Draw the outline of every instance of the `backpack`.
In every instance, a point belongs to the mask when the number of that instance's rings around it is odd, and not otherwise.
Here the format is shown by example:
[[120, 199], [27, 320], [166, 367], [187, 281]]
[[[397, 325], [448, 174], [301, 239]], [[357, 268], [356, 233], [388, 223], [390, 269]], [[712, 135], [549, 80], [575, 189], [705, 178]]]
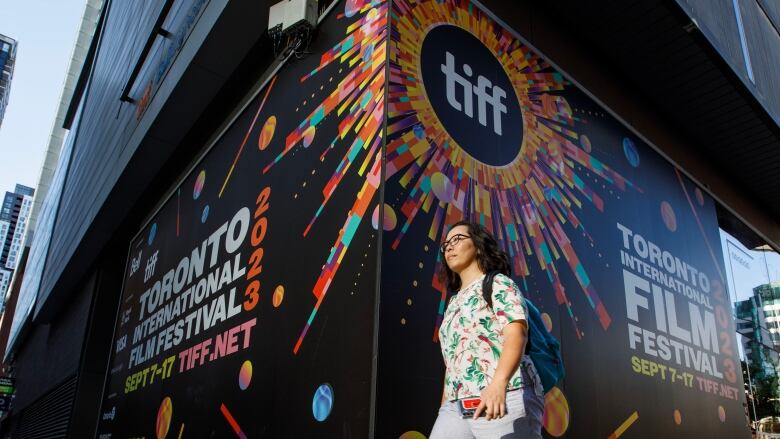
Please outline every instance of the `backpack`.
[[[525, 352], [531, 359], [541, 380], [545, 394], [566, 375], [561, 356], [559, 341], [547, 331], [540, 313], [530, 300], [525, 298], [527, 308], [528, 338], [526, 345]], [[492, 298], [493, 280], [497, 272], [492, 272], [485, 276], [483, 283], [483, 293]]]

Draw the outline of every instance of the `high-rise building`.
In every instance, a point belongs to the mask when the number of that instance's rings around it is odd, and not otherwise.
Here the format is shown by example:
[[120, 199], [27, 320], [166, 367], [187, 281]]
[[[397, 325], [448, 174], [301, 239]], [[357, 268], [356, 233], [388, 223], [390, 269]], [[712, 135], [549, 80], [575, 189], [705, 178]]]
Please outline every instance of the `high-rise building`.
[[767, 283], [754, 288], [754, 295], [761, 299], [761, 305], [766, 321], [766, 325], [771, 341], [775, 348], [780, 349], [780, 282]]
[[0, 297], [4, 297], [11, 279], [13, 271], [16, 269], [23, 244], [24, 235], [29, 219], [33, 199], [34, 189], [17, 183], [14, 192], [6, 192], [0, 211]]
[[8, 103], [10, 95], [10, 87], [14, 69], [16, 55], [17, 41], [13, 39], [0, 34], [0, 127], [2, 125], [5, 109]]
[[[777, 326], [776, 322], [769, 319], [775, 315], [773, 310], [766, 311], [771, 305], [762, 304], [761, 296], [757, 293], [753, 297], [735, 303], [735, 311], [737, 319], [737, 331], [742, 335], [741, 340], [747, 363], [751, 366], [751, 370], [765, 376], [776, 374], [776, 370], [780, 356], [775, 349], [775, 344], [773, 340], [772, 328]], [[761, 288], [761, 286], [754, 289], [754, 293]]]

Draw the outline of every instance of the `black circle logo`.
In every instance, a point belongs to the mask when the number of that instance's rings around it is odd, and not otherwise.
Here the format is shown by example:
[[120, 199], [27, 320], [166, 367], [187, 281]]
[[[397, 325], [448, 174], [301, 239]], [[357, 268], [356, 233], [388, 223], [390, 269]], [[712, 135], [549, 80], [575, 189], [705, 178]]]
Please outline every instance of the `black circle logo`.
[[431, 105], [442, 124], [455, 142], [473, 157], [483, 163], [494, 166], [507, 165], [517, 157], [523, 141], [523, 122], [521, 109], [513, 87], [503, 67], [490, 50], [475, 36], [460, 27], [445, 24], [434, 27], [425, 35], [420, 54], [421, 58], [422, 82]]

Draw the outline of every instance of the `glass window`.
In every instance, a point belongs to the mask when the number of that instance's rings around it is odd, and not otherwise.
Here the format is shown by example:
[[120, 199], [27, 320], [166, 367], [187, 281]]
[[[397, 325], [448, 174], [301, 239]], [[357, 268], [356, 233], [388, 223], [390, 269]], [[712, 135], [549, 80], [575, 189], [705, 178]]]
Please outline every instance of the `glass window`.
[[[754, 421], [775, 413], [780, 406], [775, 395], [779, 392], [776, 379], [780, 374], [780, 302], [780, 255], [767, 245], [755, 245], [762, 242], [754, 236], [745, 236], [748, 232], [741, 230], [742, 236], [736, 237], [721, 229], [721, 240], [730, 297], [734, 307], [734, 316], [737, 324], [740, 358], [743, 363], [746, 388], [755, 392], [755, 398], [748, 397], [748, 409], [750, 418]], [[766, 432], [772, 432], [776, 427], [780, 432], [780, 424], [771, 420], [764, 426]], [[770, 398], [764, 394], [773, 394]]]

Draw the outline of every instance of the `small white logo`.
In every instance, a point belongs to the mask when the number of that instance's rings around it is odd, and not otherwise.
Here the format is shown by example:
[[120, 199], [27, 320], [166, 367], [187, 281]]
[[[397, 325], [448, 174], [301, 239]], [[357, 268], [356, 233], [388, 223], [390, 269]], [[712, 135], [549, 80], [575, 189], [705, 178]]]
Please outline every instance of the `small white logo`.
[[102, 417], [103, 420], [114, 420], [115, 418], [116, 410], [115, 406], [113, 407], [112, 407], [111, 411], [104, 413]]
[[131, 277], [140, 268], [142, 255], [142, 250], [139, 250], [139, 252], [137, 256], [132, 258], [131, 261], [130, 275], [128, 276]]
[[[465, 78], [455, 71], [455, 56], [447, 50], [445, 56], [445, 63], [441, 65], [441, 70], [446, 79], [446, 94], [448, 102], [453, 108], [464, 113], [469, 117], [473, 119], [473, 105], [474, 97], [476, 95], [478, 120], [481, 125], [487, 127], [487, 105], [492, 106], [493, 130], [498, 135], [502, 135], [501, 113], [507, 114], [508, 109], [502, 100], [507, 96], [506, 91], [491, 82], [488, 78], [478, 74], [476, 86], [469, 80], [473, 75], [472, 67], [467, 64], [462, 65]], [[463, 89], [463, 104], [459, 102], [456, 96], [456, 83]]]
[[123, 336], [117, 340], [116, 345], [116, 353], [118, 353], [125, 349], [127, 344], [127, 335]]

